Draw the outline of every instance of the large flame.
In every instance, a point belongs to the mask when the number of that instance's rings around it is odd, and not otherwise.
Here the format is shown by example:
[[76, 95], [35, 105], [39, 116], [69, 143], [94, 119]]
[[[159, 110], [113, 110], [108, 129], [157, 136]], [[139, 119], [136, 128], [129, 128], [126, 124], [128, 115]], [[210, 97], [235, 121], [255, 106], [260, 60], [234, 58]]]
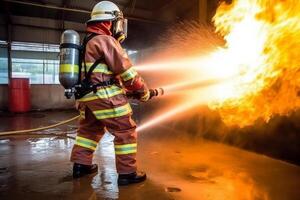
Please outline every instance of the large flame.
[[[184, 96], [183, 103], [176, 108], [164, 111], [163, 113], [140, 128], [141, 129], [173, 117], [179, 116], [178, 113], [187, 111], [200, 104], [209, 104], [210, 108], [218, 110], [224, 122], [228, 125], [236, 125], [242, 127], [254, 124], [258, 119], [266, 122], [276, 115], [287, 115], [300, 107], [300, 57], [298, 53], [300, 49], [300, 1], [296, 0], [233, 0], [232, 4], [221, 3], [213, 19], [217, 31], [225, 40], [225, 46], [215, 41], [214, 37], [203, 34], [203, 28], [192, 25], [185, 29], [180, 26], [173, 39], [171, 37], [171, 47], [166, 50], [167, 56], [174, 54], [174, 58], [170, 61], [146, 64], [136, 67], [141, 71], [155, 71], [156, 76], [162, 74], [162, 81], [167, 71], [167, 84], [171, 81], [176, 82], [165, 87], [166, 92], [171, 92], [185, 90], [189, 91]], [[170, 72], [180, 71], [180, 75], [172, 77]], [[178, 49], [180, 53], [193, 54], [188, 57], [173, 50]], [[205, 40], [209, 48], [205, 48]], [[195, 51], [187, 51], [191, 48]], [[161, 57], [161, 51], [157, 54]], [[189, 92], [190, 88], [194, 91]], [[165, 85], [166, 83], [159, 83]]]
[[220, 74], [233, 74], [238, 72], [238, 75], [229, 82], [216, 86], [214, 91], [218, 94], [216, 100], [209, 105], [213, 108], [219, 110], [225, 123], [229, 125], [247, 126], [252, 124], [256, 121], [261, 119], [268, 121], [273, 115], [286, 115], [300, 107], [300, 58], [299, 54], [300, 50], [300, 1], [296, 0], [235, 0], [230, 4], [222, 3], [218, 9], [214, 19], [217, 32], [221, 34], [226, 41], [226, 46], [213, 53], [208, 59], [209, 64], [214, 69], [218, 69]]

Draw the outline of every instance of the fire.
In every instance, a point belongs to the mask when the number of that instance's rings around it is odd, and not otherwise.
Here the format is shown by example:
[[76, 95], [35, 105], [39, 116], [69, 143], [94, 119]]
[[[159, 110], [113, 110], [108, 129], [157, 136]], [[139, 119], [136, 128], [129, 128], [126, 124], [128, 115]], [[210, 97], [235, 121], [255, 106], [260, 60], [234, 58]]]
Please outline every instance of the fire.
[[210, 103], [211, 108], [219, 110], [221, 116], [226, 124], [231, 125], [245, 126], [253, 124], [257, 120], [262, 119], [268, 121], [273, 115], [285, 115], [300, 107], [300, 100], [299, 96], [300, 86], [300, 57], [297, 55], [300, 50], [300, 2], [296, 0], [235, 0], [230, 4], [222, 3], [218, 9], [214, 18], [214, 22], [217, 32], [221, 34], [226, 41], [226, 46], [213, 53], [208, 60], [213, 69], [220, 69], [219, 73], [239, 73], [232, 81], [219, 85], [214, 88], [217, 95], [215, 101]]
[[[214, 17], [215, 31], [225, 39], [225, 45], [220, 45], [216, 48], [210, 48], [209, 53], [204, 51], [202, 47], [195, 46], [201, 56], [188, 57], [179, 59], [172, 59], [168, 62], [151, 63], [147, 65], [137, 66], [137, 71], [155, 71], [163, 76], [166, 69], [168, 81], [174, 81], [165, 87], [167, 93], [181, 90], [183, 89], [187, 91], [182, 104], [159, 115], [145, 124], [140, 129], [148, 127], [170, 118], [178, 116], [178, 113], [184, 112], [200, 104], [207, 104], [213, 109], [218, 110], [224, 122], [230, 126], [234, 125], [242, 127], [252, 125], [260, 119], [266, 122], [276, 115], [287, 115], [300, 107], [300, 57], [298, 53], [300, 49], [300, 1], [296, 0], [233, 0], [232, 4], [221, 3]], [[181, 49], [188, 40], [184, 37], [198, 39], [202, 42], [207, 40], [209, 44], [216, 44], [211, 37], [201, 37], [201, 29], [197, 30], [192, 26], [192, 30], [175, 37], [175, 49]], [[170, 76], [170, 72], [180, 71], [180, 76]], [[168, 50], [168, 55], [173, 53]]]

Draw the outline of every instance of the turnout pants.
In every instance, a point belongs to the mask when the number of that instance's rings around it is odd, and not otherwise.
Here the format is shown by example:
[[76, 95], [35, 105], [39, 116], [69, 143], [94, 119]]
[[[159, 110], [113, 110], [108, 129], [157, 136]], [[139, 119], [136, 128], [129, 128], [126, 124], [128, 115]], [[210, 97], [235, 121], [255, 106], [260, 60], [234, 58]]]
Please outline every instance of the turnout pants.
[[79, 102], [78, 108], [80, 112], [79, 127], [75, 143], [72, 150], [71, 157], [71, 161], [79, 164], [90, 165], [92, 164], [93, 154], [97, 147], [99, 141], [105, 132], [106, 129], [115, 136], [114, 142], [116, 161], [116, 169], [119, 174], [128, 174], [136, 171], [136, 160], [137, 142], [136, 123], [131, 119], [132, 112], [129, 104], [126, 104], [118, 108], [112, 109], [98, 110], [97, 107], [86, 102]]

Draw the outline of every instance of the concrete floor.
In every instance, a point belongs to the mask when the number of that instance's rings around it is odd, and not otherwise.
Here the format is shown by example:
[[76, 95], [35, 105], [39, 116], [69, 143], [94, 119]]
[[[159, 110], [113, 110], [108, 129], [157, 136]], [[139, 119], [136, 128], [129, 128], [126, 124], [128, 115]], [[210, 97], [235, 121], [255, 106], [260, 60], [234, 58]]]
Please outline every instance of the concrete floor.
[[[141, 199], [145, 200], [156, 199], [170, 199], [237, 200], [292, 200], [300, 199], [300, 167], [264, 156], [205, 140], [192, 141], [180, 131], [171, 130], [166, 127], [155, 127], [157, 128], [139, 134], [138, 160], [140, 169], [146, 171], [149, 177], [147, 181], [140, 184], [122, 187], [118, 188], [116, 182], [117, 176], [115, 170], [112, 137], [107, 133], [101, 141], [96, 153], [95, 162], [99, 164], [100, 168], [97, 175], [82, 178], [74, 181], [71, 176], [71, 169], [72, 165], [69, 161], [69, 156], [73, 143], [73, 139], [62, 137], [51, 137], [21, 136], [0, 138], [0, 199], [116, 199]], [[0, 131], [13, 129], [28, 128], [51, 124], [74, 115], [73, 111], [62, 111], [60, 112], [32, 113], [20, 115], [12, 115], [0, 114]], [[73, 136], [76, 131], [76, 124], [70, 124], [62, 127], [38, 133], [59, 134]]]

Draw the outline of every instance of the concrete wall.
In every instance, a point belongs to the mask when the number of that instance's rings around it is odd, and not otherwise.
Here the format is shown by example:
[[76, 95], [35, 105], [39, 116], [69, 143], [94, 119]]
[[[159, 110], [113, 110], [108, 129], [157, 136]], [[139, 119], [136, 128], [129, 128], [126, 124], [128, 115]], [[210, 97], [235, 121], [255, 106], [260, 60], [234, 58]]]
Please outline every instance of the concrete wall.
[[[74, 100], [69, 100], [64, 97], [64, 89], [59, 85], [31, 85], [31, 98], [32, 110], [36, 110], [57, 109], [64, 109], [73, 108], [75, 103], [74, 104]], [[8, 85], [0, 85], [0, 110], [7, 110], [8, 108]]]
[[8, 86], [6, 85], [0, 85], [0, 110], [6, 110], [8, 106]]

